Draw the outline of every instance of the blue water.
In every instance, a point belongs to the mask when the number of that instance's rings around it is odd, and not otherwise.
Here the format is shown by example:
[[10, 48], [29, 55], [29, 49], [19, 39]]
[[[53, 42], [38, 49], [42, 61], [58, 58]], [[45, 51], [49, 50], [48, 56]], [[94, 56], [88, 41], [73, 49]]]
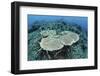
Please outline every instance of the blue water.
[[81, 26], [83, 29], [87, 30], [88, 24], [88, 17], [78, 16], [58, 16], [44, 15], [28, 15], [28, 27], [31, 28], [33, 23], [36, 21], [53, 21], [62, 20], [67, 23], [77, 24]]

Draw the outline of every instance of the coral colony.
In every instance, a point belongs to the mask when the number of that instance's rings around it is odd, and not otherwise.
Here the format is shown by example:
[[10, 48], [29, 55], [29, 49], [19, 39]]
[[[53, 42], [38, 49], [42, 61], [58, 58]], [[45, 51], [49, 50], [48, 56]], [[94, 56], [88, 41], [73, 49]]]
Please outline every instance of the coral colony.
[[[42, 49], [45, 50], [46, 50], [49, 60], [51, 58], [49, 54], [48, 55], [48, 51], [60, 50], [61, 49], [65, 46], [63, 45], [67, 46], [67, 45], [71, 46], [71, 45], [79, 40], [79, 38], [78, 34], [68, 31], [61, 32], [61, 34], [57, 35], [56, 36], [56, 31], [54, 30], [45, 30], [47, 31], [42, 31], [42, 35], [47, 38], [42, 38], [40, 44], [41, 49], [42, 47], [41, 51]], [[56, 54], [61, 53], [59, 51], [55, 54], [58, 55]], [[39, 50], [39, 51], [40, 51], [41, 50]]]
[[78, 59], [85, 58], [89, 57], [86, 55], [88, 55], [87, 48], [87, 31], [83, 30], [82, 27], [76, 24], [72, 24], [62, 21], [53, 21], [43, 22], [39, 21], [41, 22], [36, 21], [38, 22], [34, 22], [32, 28], [30, 29], [28, 29], [28, 61], [37, 60], [48, 60], [65, 59]]

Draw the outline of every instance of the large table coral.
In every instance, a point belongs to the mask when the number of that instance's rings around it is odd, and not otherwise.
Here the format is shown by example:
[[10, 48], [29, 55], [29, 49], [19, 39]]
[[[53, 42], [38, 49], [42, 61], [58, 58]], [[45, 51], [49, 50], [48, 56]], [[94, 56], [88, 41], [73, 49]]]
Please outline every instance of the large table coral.
[[[53, 51], [62, 49], [64, 46], [65, 45], [66, 46], [70, 46], [74, 43], [76, 43], [79, 39], [79, 35], [70, 31], [67, 31], [61, 32], [62, 34], [57, 35], [55, 30], [44, 30], [46, 31], [41, 31], [41, 34], [44, 36], [46, 36], [46, 38], [42, 38], [40, 44], [41, 49], [42, 47], [41, 51], [42, 49], [47, 51], [47, 53], [48, 55], [48, 51]], [[59, 52], [55, 53], [55, 56], [59, 53], [62, 51], [57, 51]], [[49, 54], [48, 56], [49, 60], [51, 58]], [[39, 51], [40, 51], [40, 50], [39, 49]]]

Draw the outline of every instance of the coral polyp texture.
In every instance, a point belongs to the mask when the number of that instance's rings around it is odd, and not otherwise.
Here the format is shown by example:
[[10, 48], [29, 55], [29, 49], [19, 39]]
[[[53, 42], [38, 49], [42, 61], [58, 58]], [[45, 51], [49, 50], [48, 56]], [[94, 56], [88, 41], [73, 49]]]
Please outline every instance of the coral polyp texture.
[[88, 42], [87, 44], [88, 38], [87, 29], [84, 30], [82, 26], [78, 24], [76, 23], [78, 22], [74, 23], [68, 22], [62, 19], [58, 19], [60, 20], [47, 21], [39, 20], [32, 22], [31, 26], [28, 30], [28, 61], [39, 60], [47, 60], [64, 59], [81, 59], [88, 58]]
[[63, 45], [60, 40], [55, 38], [49, 37], [41, 39], [40, 46], [42, 48], [45, 50], [50, 51], [58, 50], [64, 47], [63, 46]]

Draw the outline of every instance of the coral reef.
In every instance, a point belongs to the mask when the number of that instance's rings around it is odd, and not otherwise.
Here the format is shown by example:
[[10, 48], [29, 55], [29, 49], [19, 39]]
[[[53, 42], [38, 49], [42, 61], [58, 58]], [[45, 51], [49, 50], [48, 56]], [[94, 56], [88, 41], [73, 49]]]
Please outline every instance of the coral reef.
[[[88, 51], [87, 47], [88, 45], [87, 40], [88, 38], [87, 31], [86, 31], [79, 25], [75, 24], [71, 24], [60, 20], [61, 21], [54, 21], [44, 22], [42, 21], [38, 22], [38, 21], [33, 23], [33, 25], [31, 29], [28, 29], [28, 59], [29, 61], [36, 60], [43, 60], [64, 59], [76, 59], [87, 58], [88, 56]], [[48, 42], [44, 45], [48, 44], [49, 45], [50, 43], [50, 47], [49, 50], [47, 46], [46, 45], [45, 49], [40, 48], [43, 47], [43, 48], [45, 47], [40, 45], [44, 43], [44, 42]], [[61, 45], [61, 40], [64, 43], [62, 44]], [[52, 43], [52, 42], [56, 42], [57, 43]], [[53, 47], [53, 49], [50, 48]], [[60, 40], [58, 39], [61, 38]], [[69, 45], [68, 44], [69, 41]], [[68, 46], [66, 46], [67, 44]], [[47, 38], [48, 37], [50, 38]]]

